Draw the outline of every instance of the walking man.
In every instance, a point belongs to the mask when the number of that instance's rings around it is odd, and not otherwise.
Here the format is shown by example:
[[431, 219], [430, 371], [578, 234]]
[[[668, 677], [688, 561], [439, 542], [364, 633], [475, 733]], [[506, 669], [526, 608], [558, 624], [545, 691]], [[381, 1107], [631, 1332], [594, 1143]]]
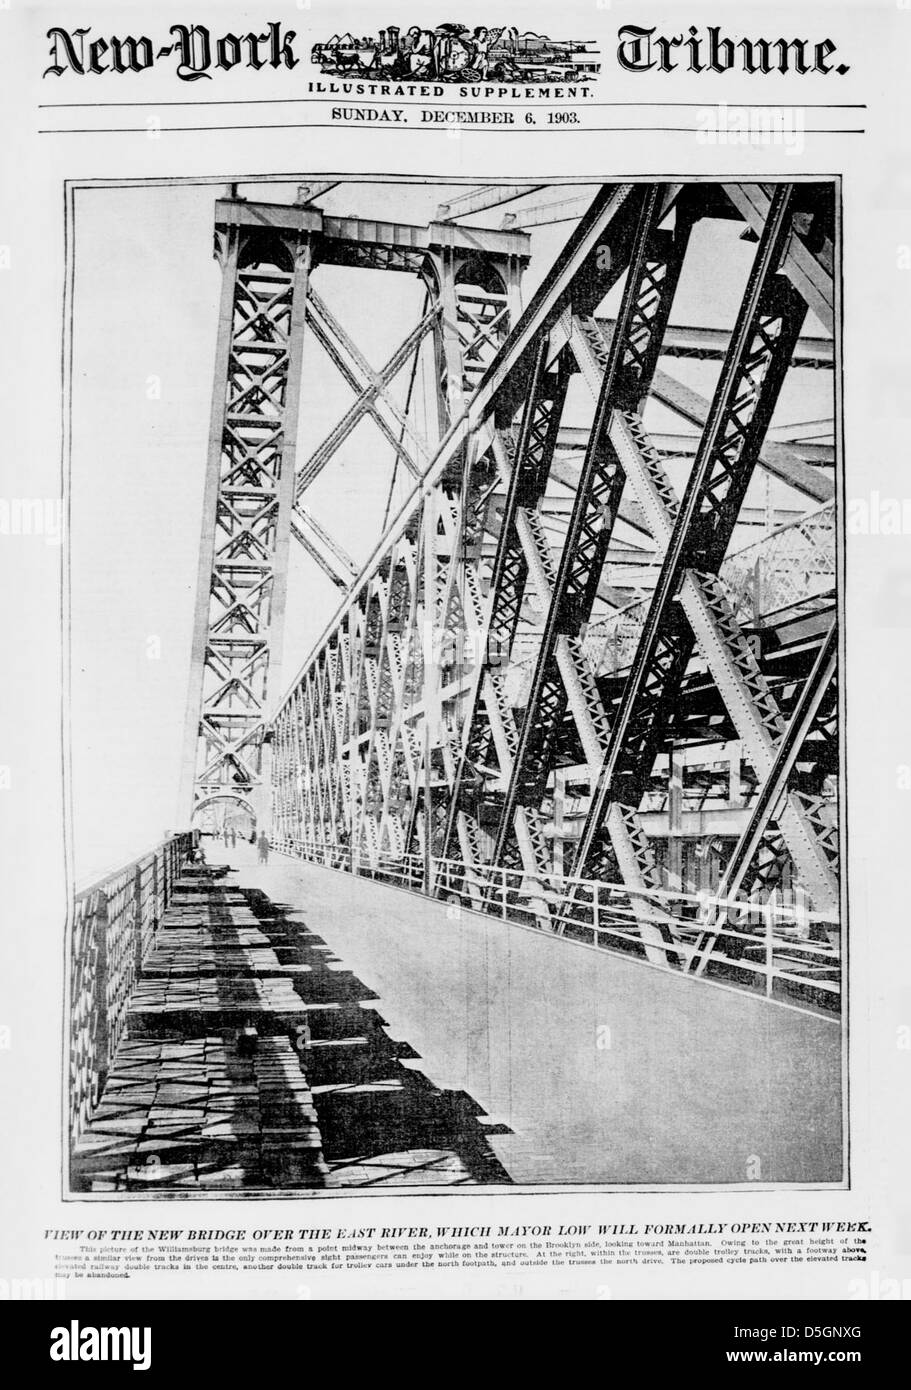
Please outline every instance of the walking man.
[[263, 830], [259, 836], [257, 841], [258, 849], [258, 858], [260, 864], [267, 864], [269, 855], [270, 843], [268, 836]]

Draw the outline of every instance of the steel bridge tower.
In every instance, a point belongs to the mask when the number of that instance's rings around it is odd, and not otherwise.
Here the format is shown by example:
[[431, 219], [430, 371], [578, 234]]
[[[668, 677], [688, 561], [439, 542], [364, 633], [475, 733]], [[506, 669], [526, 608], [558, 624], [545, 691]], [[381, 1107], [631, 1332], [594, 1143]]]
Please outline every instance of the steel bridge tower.
[[[305, 492], [363, 418], [370, 417], [416, 486], [520, 313], [520, 279], [530, 251], [527, 234], [461, 227], [441, 220], [422, 226], [325, 216], [312, 202], [328, 185], [309, 185], [296, 206], [253, 203], [234, 197], [216, 204], [215, 247], [222, 279], [180, 804], [181, 819], [189, 823], [217, 802], [245, 809], [259, 826], [271, 827], [271, 722], [282, 688], [282, 653], [290, 545], [298, 542], [344, 591], [357, 577], [356, 567], [305, 508]], [[426, 286], [425, 311], [380, 373], [373, 370], [313, 285], [323, 264], [416, 275]], [[421, 592], [412, 595], [431, 643], [441, 613], [449, 608], [442, 556], [452, 567], [460, 562], [450, 543], [463, 506], [461, 466], [455, 463], [426, 509], [419, 562]], [[356, 393], [356, 401], [316, 450], [297, 466], [299, 406], [320, 384], [302, 380], [303, 343], [311, 332]], [[388, 390], [396, 375], [416, 362], [426, 343], [432, 353], [438, 394], [428, 438], [421, 435]], [[371, 796], [377, 763], [368, 756], [346, 783], [345, 798]], [[433, 700], [430, 664], [425, 674], [426, 700]]]

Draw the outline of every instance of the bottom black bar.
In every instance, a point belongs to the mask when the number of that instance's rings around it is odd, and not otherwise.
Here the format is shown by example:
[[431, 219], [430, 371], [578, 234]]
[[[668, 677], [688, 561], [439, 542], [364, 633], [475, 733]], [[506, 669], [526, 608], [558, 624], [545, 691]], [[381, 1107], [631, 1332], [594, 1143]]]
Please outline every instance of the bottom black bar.
[[[362, 1304], [333, 1309], [330, 1301], [226, 1300], [216, 1301], [10, 1301], [0, 1304], [6, 1359], [24, 1377], [40, 1370], [52, 1385], [83, 1374], [94, 1379], [140, 1372], [147, 1377], [226, 1377], [226, 1384], [237, 1385], [248, 1374], [258, 1383], [282, 1374], [312, 1377], [317, 1356], [343, 1381], [346, 1374], [381, 1373], [380, 1349], [387, 1379], [392, 1359], [418, 1372], [426, 1354], [458, 1364], [458, 1348], [473, 1345], [485, 1378], [502, 1355], [504, 1368], [532, 1345], [526, 1334], [519, 1341], [498, 1309], [494, 1338], [475, 1324], [466, 1342], [467, 1322], [459, 1333], [451, 1320], [380, 1306], [376, 1311], [381, 1338], [368, 1340], [372, 1318]], [[730, 1372], [734, 1380], [744, 1367], [774, 1372], [784, 1366], [804, 1367], [822, 1376], [836, 1368], [868, 1373], [904, 1363], [908, 1305], [901, 1301], [703, 1302], [675, 1301], [631, 1302], [597, 1301], [598, 1309], [588, 1311], [584, 1326], [588, 1348], [608, 1365], [622, 1353], [648, 1381], [661, 1371]], [[544, 1335], [559, 1358], [560, 1334], [554, 1328]], [[574, 1339], [573, 1358], [581, 1349]], [[473, 1374], [463, 1364], [462, 1377]]]

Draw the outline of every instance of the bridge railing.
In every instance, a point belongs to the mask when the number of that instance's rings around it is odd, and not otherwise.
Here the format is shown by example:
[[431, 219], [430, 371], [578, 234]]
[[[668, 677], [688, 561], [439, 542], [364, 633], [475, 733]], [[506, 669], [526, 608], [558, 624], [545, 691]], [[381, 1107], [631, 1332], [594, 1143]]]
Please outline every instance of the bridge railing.
[[113, 1055], [126, 1027], [130, 995], [172, 895], [173, 884], [198, 832], [183, 832], [164, 841], [149, 852], [76, 893], [71, 917], [69, 961], [69, 1103], [72, 1141], [79, 1139], [99, 1100]]
[[804, 896], [775, 893], [762, 897], [728, 897], [651, 887], [635, 890], [626, 886], [554, 874], [531, 878], [522, 870], [485, 866], [468, 869], [462, 860], [432, 857], [428, 866], [422, 855], [364, 854], [353, 857], [349, 846], [290, 839], [276, 842], [276, 848], [295, 857], [417, 891], [426, 891], [429, 880], [434, 896], [465, 908], [532, 926], [641, 960], [652, 967], [709, 979], [829, 1013], [840, 1008], [841, 959], [839, 922], [833, 917], [810, 911]]

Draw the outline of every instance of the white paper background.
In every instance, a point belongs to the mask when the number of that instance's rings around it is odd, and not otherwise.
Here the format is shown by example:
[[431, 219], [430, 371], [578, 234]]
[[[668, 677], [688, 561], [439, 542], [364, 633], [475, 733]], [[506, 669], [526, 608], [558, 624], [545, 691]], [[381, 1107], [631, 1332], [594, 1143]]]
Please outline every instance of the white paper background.
[[[706, 146], [692, 133], [464, 129], [458, 141], [437, 132], [305, 128], [327, 110], [309, 105], [175, 108], [164, 102], [227, 99], [299, 96], [317, 70], [224, 74], [209, 83], [181, 84], [166, 67], [140, 76], [42, 79], [50, 24], [93, 26], [98, 33], [163, 34], [171, 22], [207, 23], [215, 33], [278, 19], [299, 31], [299, 54], [334, 31], [373, 32], [385, 22], [412, 23], [413, 11], [322, 3], [231, 6], [44, 6], [13, 2], [0, 10], [4, 106], [2, 235], [10, 266], [0, 272], [3, 313], [3, 496], [55, 499], [61, 492], [61, 331], [64, 278], [64, 179], [242, 178], [252, 174], [388, 173], [461, 179], [707, 175], [742, 179], [817, 174], [843, 175], [844, 419], [847, 499], [910, 496], [907, 468], [909, 349], [911, 194], [908, 82], [911, 10], [887, 3], [761, 7], [633, 4], [545, 6], [462, 3], [458, 15], [466, 24], [518, 22], [522, 28], [599, 38], [603, 57], [599, 101], [778, 102], [805, 111], [805, 148]], [[386, 1197], [246, 1203], [87, 1205], [61, 1202], [60, 1141], [62, 938], [67, 892], [62, 851], [60, 549], [39, 536], [0, 537], [5, 658], [0, 762], [10, 768], [10, 787], [0, 793], [5, 859], [0, 1014], [11, 1044], [0, 1055], [4, 1139], [0, 1145], [1, 1278], [42, 1278], [52, 1273], [46, 1227], [360, 1225], [417, 1224], [871, 1219], [876, 1232], [868, 1276], [911, 1278], [911, 1208], [907, 1196], [911, 993], [905, 883], [911, 793], [901, 769], [911, 761], [906, 715], [911, 624], [911, 536], [849, 535], [846, 592], [850, 941], [851, 1188], [850, 1192], [517, 1194], [498, 1199], [477, 1190], [450, 1197]], [[438, 1274], [420, 1283], [376, 1276], [319, 1276], [312, 1281], [312, 1297], [595, 1297], [606, 1282], [614, 1297], [846, 1297], [856, 1268], [731, 1270], [631, 1269], [592, 1279], [590, 1271], [515, 1274]], [[734, 35], [803, 35], [834, 40], [850, 74], [795, 78], [621, 73], [613, 57], [617, 26], [631, 21], [674, 33], [720, 18]], [[296, 1275], [245, 1280], [137, 1279], [112, 1291], [133, 1296], [296, 1297]], [[866, 127], [866, 135], [812, 135], [814, 102], [867, 103], [835, 124]], [[295, 128], [148, 132], [148, 117], [177, 125], [228, 123], [228, 112], [239, 124], [287, 121]], [[61, 100], [140, 102], [117, 111], [50, 113], [38, 104]], [[120, 134], [38, 134], [53, 124], [137, 127]], [[453, 19], [449, 6], [421, 4], [421, 23]], [[82, 815], [103, 818], [107, 807], [84, 798]], [[643, 105], [638, 124], [666, 122]], [[94, 1281], [92, 1297], [113, 1292]], [[130, 519], [122, 518], [128, 554]]]

